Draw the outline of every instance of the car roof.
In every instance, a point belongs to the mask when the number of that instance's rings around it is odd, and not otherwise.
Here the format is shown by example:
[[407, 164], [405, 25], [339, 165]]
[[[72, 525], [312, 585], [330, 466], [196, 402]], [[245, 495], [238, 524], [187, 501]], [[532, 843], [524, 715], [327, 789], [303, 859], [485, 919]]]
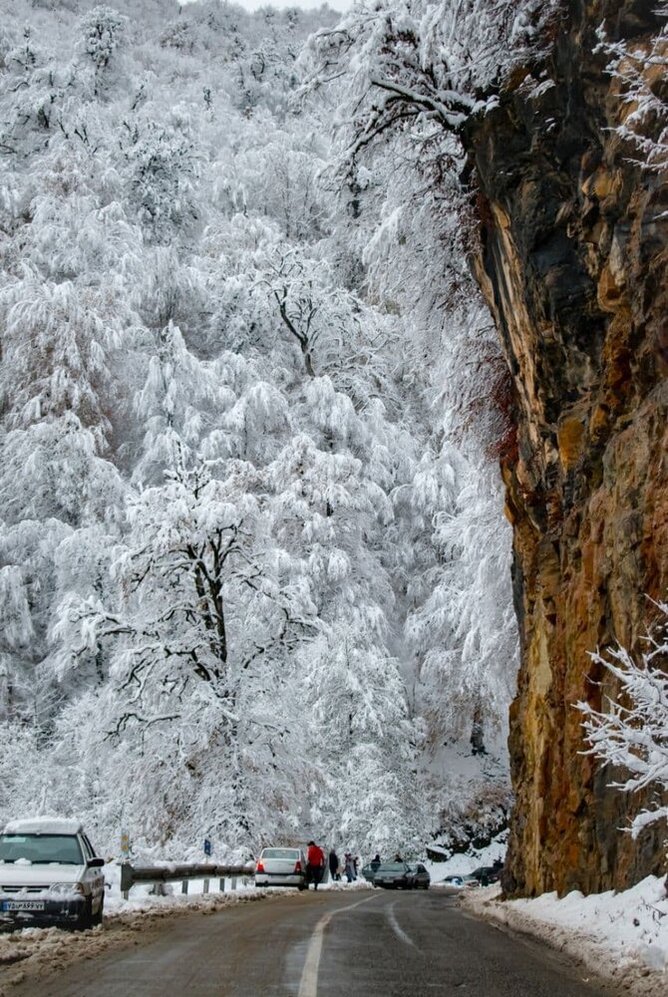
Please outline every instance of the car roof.
[[75, 835], [82, 832], [82, 824], [77, 820], [49, 817], [34, 817], [36, 818], [20, 819], [8, 822], [5, 826], [3, 833], [8, 834], [40, 834]]
[[300, 852], [302, 851], [301, 847], [289, 845], [285, 846], [281, 845], [273, 845], [271, 846], [266, 846], [262, 849], [262, 853], [269, 851], [277, 851], [275, 850], [285, 851]]

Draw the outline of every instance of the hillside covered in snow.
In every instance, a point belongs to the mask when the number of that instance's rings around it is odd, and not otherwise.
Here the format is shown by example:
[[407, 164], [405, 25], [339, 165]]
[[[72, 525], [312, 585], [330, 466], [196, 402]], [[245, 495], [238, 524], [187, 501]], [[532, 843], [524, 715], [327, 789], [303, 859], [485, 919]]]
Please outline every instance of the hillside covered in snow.
[[372, 155], [352, 166], [346, 143], [351, 103], [343, 80], [317, 80], [312, 33], [333, 28], [338, 16], [330, 10], [246, 13], [227, 3], [117, 0], [114, 7], [15, 0], [0, 26], [0, 319], [3, 335], [0, 381], [0, 607], [4, 623], [0, 641], [0, 818], [50, 811], [85, 815], [96, 841], [113, 854], [123, 828], [139, 847], [187, 853], [209, 836], [220, 855], [309, 834], [359, 850], [420, 849], [433, 835], [445, 842], [498, 828], [510, 803], [505, 742], [507, 709], [515, 687], [517, 635], [510, 588], [510, 528], [504, 518], [498, 460], [508, 437], [509, 388], [492, 321], [469, 270], [460, 200], [427, 133], [419, 157]]

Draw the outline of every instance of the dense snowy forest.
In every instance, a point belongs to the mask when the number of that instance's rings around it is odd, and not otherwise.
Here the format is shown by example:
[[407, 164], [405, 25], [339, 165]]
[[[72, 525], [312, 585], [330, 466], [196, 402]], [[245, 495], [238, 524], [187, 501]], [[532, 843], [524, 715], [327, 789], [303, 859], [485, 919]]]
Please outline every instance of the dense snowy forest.
[[466, 220], [457, 139], [426, 116], [418, 131], [396, 131], [390, 155], [365, 148], [355, 123], [361, 69], [327, 73], [326, 51], [339, 15], [328, 9], [248, 12], [210, 0], [180, 6], [171, 0], [118, 0], [112, 8], [71, 0], [14, 0], [0, 27], [0, 321], [2, 325], [0, 511], [0, 651], [0, 817], [56, 812], [83, 815], [100, 845], [114, 853], [122, 828], [142, 847], [182, 856], [210, 835], [219, 856], [309, 834], [361, 850], [411, 848], [494, 825], [509, 802], [505, 722], [518, 664], [510, 578], [510, 528], [505, 519], [497, 458], [510, 439], [508, 379], [491, 320], [468, 269]]

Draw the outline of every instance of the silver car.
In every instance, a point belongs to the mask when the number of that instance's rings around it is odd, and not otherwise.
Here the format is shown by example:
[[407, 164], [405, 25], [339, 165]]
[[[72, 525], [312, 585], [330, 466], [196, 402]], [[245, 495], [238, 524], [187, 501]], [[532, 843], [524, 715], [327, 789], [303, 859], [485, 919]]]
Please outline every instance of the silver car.
[[428, 890], [430, 886], [431, 880], [430, 874], [423, 863], [417, 862], [410, 865], [412, 875], [413, 887], [415, 889], [421, 889]]
[[408, 863], [402, 861], [382, 863], [376, 871], [373, 882], [375, 887], [390, 888], [412, 889], [414, 885], [413, 874], [411, 867]]
[[0, 921], [22, 927], [56, 925], [84, 929], [102, 923], [105, 882], [102, 870], [105, 861], [96, 855], [81, 825], [74, 820], [35, 818], [31, 820], [17, 820], [7, 824], [0, 836]]
[[288, 886], [298, 888], [300, 891], [306, 889], [306, 857], [302, 849], [289, 847], [269, 847], [263, 849], [256, 863], [255, 886]]

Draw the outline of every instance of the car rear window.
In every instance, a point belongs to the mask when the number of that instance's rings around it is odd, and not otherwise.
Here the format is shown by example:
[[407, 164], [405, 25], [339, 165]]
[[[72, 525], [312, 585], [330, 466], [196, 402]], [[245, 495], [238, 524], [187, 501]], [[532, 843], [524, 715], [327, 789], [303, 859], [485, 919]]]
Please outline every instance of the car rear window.
[[80, 845], [77, 837], [72, 835], [22, 834], [1, 834], [0, 839], [0, 861], [11, 863], [23, 859], [35, 864], [55, 863], [81, 865], [84, 863]]
[[262, 851], [262, 857], [266, 859], [288, 859], [293, 860], [299, 856], [299, 852], [297, 849], [281, 848], [267, 848]]
[[403, 872], [407, 869], [404, 863], [388, 863], [380, 866], [378, 872], [386, 872], [384, 871], [394, 872], [398, 871]]

